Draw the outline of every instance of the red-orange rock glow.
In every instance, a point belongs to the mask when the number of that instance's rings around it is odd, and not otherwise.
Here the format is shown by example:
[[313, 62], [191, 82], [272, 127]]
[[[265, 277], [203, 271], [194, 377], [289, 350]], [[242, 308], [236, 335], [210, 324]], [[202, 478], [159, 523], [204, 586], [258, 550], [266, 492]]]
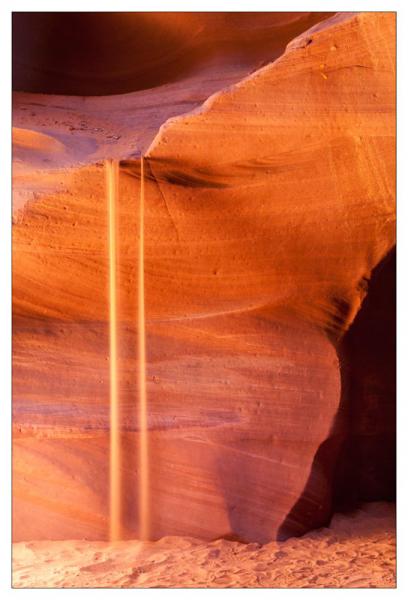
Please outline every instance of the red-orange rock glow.
[[[113, 38], [115, 50], [103, 76], [92, 62], [70, 72], [57, 53], [41, 64], [41, 77], [35, 83], [18, 64], [15, 69], [18, 92], [14, 92], [13, 355], [13, 471], [14, 540], [109, 539], [110, 389], [108, 215], [106, 210], [104, 160], [118, 160], [117, 237], [117, 383], [120, 402], [120, 455], [121, 535], [125, 538], [177, 536], [265, 543], [282, 540], [328, 524], [337, 505], [395, 498], [395, 385], [393, 345], [395, 326], [395, 19], [394, 13], [361, 13], [175, 14], [131, 14], [126, 27], [153, 33], [146, 69], [126, 58], [122, 73], [116, 73], [115, 56], [124, 55], [125, 38]], [[149, 532], [140, 535], [140, 447], [147, 447], [139, 411], [140, 385], [141, 293], [144, 300], [147, 401]], [[56, 81], [49, 77], [55, 62], [68, 77]], [[144, 227], [140, 225], [141, 179], [144, 183]], [[166, 60], [158, 52], [160, 38], [165, 40]], [[78, 89], [89, 69], [94, 74]], [[15, 48], [17, 63], [23, 50]]]

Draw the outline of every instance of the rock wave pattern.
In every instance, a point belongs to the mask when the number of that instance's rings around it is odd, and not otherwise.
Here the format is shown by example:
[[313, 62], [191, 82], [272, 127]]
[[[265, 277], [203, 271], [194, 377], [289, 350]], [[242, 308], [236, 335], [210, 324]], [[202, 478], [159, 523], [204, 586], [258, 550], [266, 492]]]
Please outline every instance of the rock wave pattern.
[[[117, 80], [115, 90], [97, 86], [98, 74], [74, 97], [75, 78], [67, 79], [65, 89], [52, 88], [49, 79], [14, 93], [13, 354], [13, 493], [15, 541], [84, 539], [105, 540], [108, 534], [109, 410], [107, 225], [103, 164], [106, 157], [120, 160], [118, 325], [123, 468], [125, 539], [134, 539], [138, 530], [137, 451], [137, 246], [140, 155], [145, 154], [145, 273], [148, 394], [153, 538], [180, 536], [262, 543], [285, 539], [328, 524], [338, 501], [394, 500], [395, 483], [383, 475], [393, 470], [395, 425], [393, 409], [392, 310], [395, 285], [395, 17], [393, 13], [298, 14], [252, 15], [245, 28], [241, 17], [218, 17], [178, 16], [187, 41], [193, 19], [195, 49], [190, 58], [182, 43], [169, 59], [176, 65], [181, 48], [187, 64], [177, 73], [161, 62], [155, 82], [123, 67], [127, 82], [140, 81], [139, 89]], [[208, 36], [214, 21], [217, 44]], [[146, 73], [157, 65], [153, 52]]]

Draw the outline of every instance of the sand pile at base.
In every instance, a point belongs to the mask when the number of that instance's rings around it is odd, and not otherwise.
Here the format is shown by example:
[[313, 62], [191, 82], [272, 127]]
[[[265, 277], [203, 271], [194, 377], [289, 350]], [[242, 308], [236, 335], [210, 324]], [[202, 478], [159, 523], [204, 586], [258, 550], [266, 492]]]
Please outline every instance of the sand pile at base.
[[72, 541], [50, 542], [22, 542], [13, 545], [13, 587], [20, 587], [252, 587], [377, 587], [384, 588], [395, 587], [395, 512], [393, 503], [371, 503], [348, 515], [334, 515], [330, 527], [314, 531], [300, 538], [291, 538], [284, 542], [273, 542], [262, 546], [258, 544], [243, 544], [222, 540], [206, 543], [193, 538], [181, 537], [166, 537], [156, 542], [125, 541], [114, 545], [104, 542]]

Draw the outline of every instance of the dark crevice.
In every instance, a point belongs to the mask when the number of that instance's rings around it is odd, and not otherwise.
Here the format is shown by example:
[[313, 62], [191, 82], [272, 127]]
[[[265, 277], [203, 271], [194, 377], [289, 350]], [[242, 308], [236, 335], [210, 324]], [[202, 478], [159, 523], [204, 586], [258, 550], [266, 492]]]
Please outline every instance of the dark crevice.
[[349, 329], [337, 345], [341, 376], [341, 397], [338, 412], [334, 420], [330, 435], [320, 446], [314, 458], [307, 483], [300, 497], [285, 519], [278, 532], [278, 540], [301, 535], [312, 529], [328, 525], [334, 512], [352, 509], [364, 502], [375, 501], [394, 501], [396, 496], [396, 261], [395, 247], [374, 270], [368, 285], [367, 293], [360, 310]]
[[345, 334], [338, 351], [341, 364], [343, 394], [347, 413], [347, 435], [338, 460], [333, 500], [335, 508], [341, 509], [351, 507], [359, 502], [382, 500], [395, 501], [396, 458], [395, 453], [396, 435], [396, 253], [395, 247], [376, 268], [369, 283], [367, 296], [349, 331]]

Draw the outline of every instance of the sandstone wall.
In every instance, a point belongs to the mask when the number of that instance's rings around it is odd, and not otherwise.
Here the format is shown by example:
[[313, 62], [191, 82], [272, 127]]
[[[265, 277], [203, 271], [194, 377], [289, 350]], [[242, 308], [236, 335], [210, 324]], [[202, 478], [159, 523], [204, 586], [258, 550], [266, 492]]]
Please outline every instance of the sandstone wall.
[[[333, 475], [350, 428], [349, 420], [338, 418], [342, 403], [341, 343], [359, 312], [372, 271], [395, 245], [395, 55], [395, 17], [393, 13], [340, 14], [296, 38], [279, 59], [211, 97], [199, 109], [166, 121], [146, 152], [145, 257], [149, 420], [153, 537], [180, 534], [212, 539], [221, 536], [262, 542], [298, 533], [327, 522], [332, 510]], [[107, 225], [103, 162], [74, 166], [56, 164], [42, 170], [34, 160], [19, 156], [15, 190], [20, 200], [34, 182], [39, 191], [16, 211], [13, 228], [14, 539], [106, 538], [108, 528], [109, 422], [107, 252]], [[124, 536], [137, 537], [137, 287], [137, 245], [140, 162], [122, 149], [120, 173], [119, 252], [120, 386], [123, 424]]]

